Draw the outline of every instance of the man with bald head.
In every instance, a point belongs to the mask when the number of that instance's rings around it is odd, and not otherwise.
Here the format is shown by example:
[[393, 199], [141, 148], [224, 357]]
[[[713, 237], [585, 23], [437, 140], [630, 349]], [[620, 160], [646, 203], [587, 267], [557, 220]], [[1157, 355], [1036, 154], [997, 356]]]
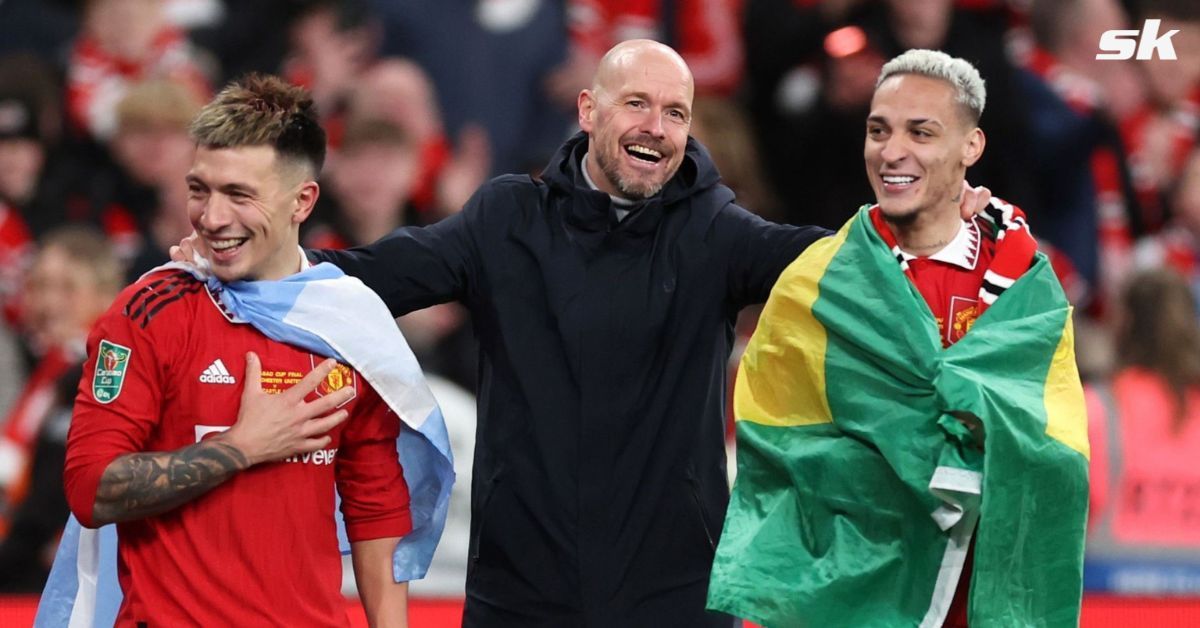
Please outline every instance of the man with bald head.
[[[601, 61], [591, 88], [583, 90], [578, 97], [579, 125], [589, 136], [589, 158], [585, 159], [585, 172], [595, 187], [608, 194], [629, 200], [654, 197], [678, 170], [684, 158], [690, 122], [694, 88], [691, 73], [682, 59], [667, 46], [646, 40], [635, 40], [618, 44]], [[652, 97], [661, 111], [646, 114]]]
[[728, 498], [724, 435], [726, 363], [732, 347], [734, 319], [743, 306], [764, 301], [778, 274], [825, 230], [769, 224], [736, 205], [703, 147], [688, 138], [693, 96], [692, 74], [676, 51], [650, 40], [619, 43], [603, 58], [592, 86], [577, 97], [581, 133], [566, 141], [538, 179], [504, 175], [482, 186], [459, 214], [427, 228], [404, 228], [369, 246], [342, 252], [314, 252], [315, 259], [333, 262], [377, 291], [396, 315], [451, 300], [461, 301], [471, 312], [480, 347], [479, 413], [473, 475], [470, 551], [465, 626], [729, 626], [733, 619], [704, 611], [707, 581]]
[[334, 263], [375, 290], [396, 315], [451, 300], [461, 301], [471, 312], [480, 347], [479, 413], [473, 475], [470, 551], [465, 626], [729, 626], [733, 618], [704, 611], [707, 582], [728, 499], [724, 432], [726, 365], [732, 346], [734, 321], [741, 307], [764, 301], [777, 277], [824, 229], [773, 225], [737, 206], [703, 147], [688, 137], [693, 97], [692, 73], [674, 50], [650, 40], [619, 43], [603, 58], [592, 86], [577, 97], [581, 133], [566, 141], [538, 179], [510, 174], [484, 184], [460, 213], [428, 228], [404, 228], [369, 246], [343, 252], [321, 251], [312, 256]]

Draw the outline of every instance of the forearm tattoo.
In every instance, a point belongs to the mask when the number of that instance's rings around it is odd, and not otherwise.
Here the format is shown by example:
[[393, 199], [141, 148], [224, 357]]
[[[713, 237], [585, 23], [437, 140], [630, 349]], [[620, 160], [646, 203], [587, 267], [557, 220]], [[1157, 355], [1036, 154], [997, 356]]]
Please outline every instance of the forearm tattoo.
[[93, 518], [99, 524], [137, 519], [162, 513], [190, 501], [223, 483], [239, 471], [249, 466], [247, 459], [238, 449], [217, 439], [210, 439], [172, 452], [140, 453], [122, 456], [109, 465], [102, 476], [94, 505]]

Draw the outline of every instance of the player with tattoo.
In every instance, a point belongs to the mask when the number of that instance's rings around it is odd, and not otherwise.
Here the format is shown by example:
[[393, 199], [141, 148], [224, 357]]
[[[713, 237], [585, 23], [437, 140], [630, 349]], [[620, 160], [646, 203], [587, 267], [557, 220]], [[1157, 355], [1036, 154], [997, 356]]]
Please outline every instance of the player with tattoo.
[[[117, 625], [244, 625], [327, 626], [348, 624], [341, 587], [341, 560], [335, 528], [335, 486], [339, 494], [360, 594], [372, 626], [403, 626], [406, 622], [407, 585], [392, 579], [392, 550], [412, 526], [408, 494], [395, 447], [401, 424], [371, 385], [350, 367], [274, 340], [229, 315], [218, 296], [223, 284], [205, 283], [180, 270], [157, 270], [126, 289], [99, 322], [88, 340], [88, 355], [68, 439], [65, 484], [71, 510], [85, 527], [118, 523], [118, 575], [123, 595]], [[191, 129], [197, 148], [189, 181], [188, 211], [198, 236], [198, 249], [220, 282], [283, 279], [307, 267], [298, 245], [298, 230], [320, 194], [316, 179], [324, 159], [325, 139], [308, 94], [273, 77], [252, 76], [228, 86], [196, 117]]]

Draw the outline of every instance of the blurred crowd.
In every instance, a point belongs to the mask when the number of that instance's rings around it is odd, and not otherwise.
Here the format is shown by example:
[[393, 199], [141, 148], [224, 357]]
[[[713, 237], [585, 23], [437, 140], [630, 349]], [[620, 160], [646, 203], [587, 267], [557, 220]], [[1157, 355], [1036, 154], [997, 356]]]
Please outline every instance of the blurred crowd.
[[[1076, 333], [1093, 437], [1093, 527], [1099, 548], [1200, 549], [1200, 441], [1200, 119], [1200, 3], [1195, 0], [289, 0], [5, 0], [0, 1], [0, 540], [0, 591], [39, 591], [66, 507], [60, 486], [64, 444], [88, 328], [124, 284], [166, 260], [167, 248], [192, 231], [184, 207], [191, 152], [187, 123], [217, 87], [247, 71], [273, 72], [311, 90], [329, 132], [330, 150], [318, 208], [301, 233], [305, 247], [336, 248], [366, 244], [404, 225], [427, 225], [459, 210], [480, 183], [499, 173], [537, 174], [561, 141], [576, 130], [575, 104], [603, 52], [620, 40], [647, 36], [679, 49], [695, 74], [697, 92], [692, 135], [705, 144], [742, 206], [773, 220], [837, 228], [873, 196], [862, 167], [863, 128], [876, 76], [884, 61], [909, 48], [937, 48], [973, 62], [987, 81], [986, 153], [968, 178], [1023, 208], [1076, 308]], [[470, 393], [478, 375], [470, 322], [456, 304], [410, 314], [399, 322], [426, 370]], [[1096, 60], [1101, 33], [1114, 29], [1138, 30], [1159, 19], [1177, 59]], [[743, 336], [753, 328], [752, 313], [738, 327]]]

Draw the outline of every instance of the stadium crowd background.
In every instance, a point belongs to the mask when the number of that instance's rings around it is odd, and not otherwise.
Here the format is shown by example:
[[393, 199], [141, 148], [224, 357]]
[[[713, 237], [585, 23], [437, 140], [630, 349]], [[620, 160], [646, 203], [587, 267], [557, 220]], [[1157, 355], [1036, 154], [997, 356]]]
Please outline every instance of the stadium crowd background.
[[[166, 249], [192, 230], [183, 209], [192, 148], [186, 124], [217, 87], [246, 71], [274, 72], [312, 90], [331, 138], [320, 203], [301, 235], [306, 247], [333, 248], [368, 243], [404, 224], [428, 224], [457, 211], [480, 183], [501, 172], [536, 172], [575, 127], [575, 102], [604, 50], [622, 39], [650, 36], [678, 48], [695, 73], [697, 93], [692, 134], [705, 144], [743, 206], [773, 220], [837, 228], [873, 196], [862, 168], [862, 127], [882, 62], [908, 48], [937, 48], [973, 62], [988, 83], [987, 151], [968, 179], [1023, 207], [1075, 306], [1079, 362], [1086, 382], [1093, 448], [1093, 494], [1087, 587], [1092, 591], [1157, 596], [1200, 595], [1200, 402], [1200, 42], [1200, 1], [1183, 0], [0, 0], [0, 593], [40, 592], [67, 508], [60, 484], [65, 440], [88, 327], [123, 285], [166, 259]], [[470, 322], [456, 304], [410, 314], [399, 322], [426, 370], [435, 375], [458, 455], [461, 482], [435, 574], [415, 595], [456, 598], [463, 592], [476, 369]], [[1149, 28], [1148, 19], [1159, 19], [1178, 59], [1096, 60], [1104, 30]], [[755, 315], [746, 312], [737, 331], [748, 339]]]

